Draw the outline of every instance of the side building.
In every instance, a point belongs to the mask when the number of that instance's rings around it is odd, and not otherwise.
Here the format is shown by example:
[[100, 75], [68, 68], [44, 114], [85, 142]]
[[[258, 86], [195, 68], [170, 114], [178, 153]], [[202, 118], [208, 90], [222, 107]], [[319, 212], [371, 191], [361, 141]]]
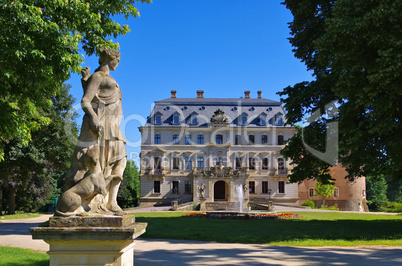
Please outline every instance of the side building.
[[[334, 206], [338, 208], [342, 211], [356, 211], [367, 212], [368, 210], [366, 199], [366, 181], [365, 177], [359, 177], [352, 181], [346, 178], [348, 174], [345, 168], [340, 165], [335, 166], [330, 168], [330, 174], [334, 181], [335, 190], [332, 195], [325, 200], [327, 206]], [[307, 200], [312, 200], [316, 202], [317, 207], [321, 207], [323, 203], [323, 199], [315, 194], [316, 182], [315, 180], [305, 180], [299, 184], [299, 196], [300, 204]]]
[[145, 125], [139, 128], [142, 136], [141, 153], [141, 206], [151, 206], [159, 204], [169, 204], [174, 200], [191, 201], [197, 205], [202, 199], [206, 204], [208, 210], [227, 210], [237, 208], [242, 201], [242, 207], [247, 207], [248, 202], [267, 202], [269, 198], [275, 203], [298, 204], [298, 184], [288, 184], [287, 175], [291, 169], [290, 162], [285, 160], [279, 153], [284, 146], [284, 142], [296, 132], [292, 126], [285, 126], [285, 113], [281, 103], [262, 98], [259, 90], [257, 98], [250, 98], [250, 91], [245, 91], [245, 98], [204, 98], [204, 91], [197, 91], [197, 98], [176, 98], [176, 91], [171, 91], [171, 98], [157, 101]]

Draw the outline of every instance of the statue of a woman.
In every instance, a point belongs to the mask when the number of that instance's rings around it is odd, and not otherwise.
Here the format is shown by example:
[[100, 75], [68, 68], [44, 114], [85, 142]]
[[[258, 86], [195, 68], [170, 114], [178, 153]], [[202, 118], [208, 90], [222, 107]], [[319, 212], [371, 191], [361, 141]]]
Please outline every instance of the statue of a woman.
[[93, 75], [89, 77], [89, 68], [84, 68], [82, 72], [83, 76], [82, 82], [84, 90], [84, 95], [81, 102], [81, 106], [85, 113], [79, 138], [74, 155], [72, 165], [65, 178], [65, 191], [59, 199], [56, 215], [67, 216], [81, 214], [86, 211], [97, 212], [110, 212], [121, 215], [123, 213], [116, 200], [118, 191], [126, 164], [125, 139], [120, 129], [120, 123], [122, 116], [122, 93], [117, 83], [110, 75], [110, 71], [114, 71], [120, 62], [120, 53], [114, 50], [102, 48], [99, 62], [100, 66], [95, 71]]

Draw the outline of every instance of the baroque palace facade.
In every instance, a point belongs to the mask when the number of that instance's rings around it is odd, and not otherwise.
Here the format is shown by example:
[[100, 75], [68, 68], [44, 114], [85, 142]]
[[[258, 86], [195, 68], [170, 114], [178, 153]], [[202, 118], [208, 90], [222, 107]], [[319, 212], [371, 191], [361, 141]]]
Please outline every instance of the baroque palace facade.
[[197, 205], [202, 199], [209, 209], [234, 209], [241, 195], [244, 206], [250, 201], [266, 203], [270, 197], [274, 203], [298, 203], [298, 185], [287, 183], [287, 175], [291, 168], [290, 162], [285, 160], [279, 153], [284, 146], [284, 142], [296, 132], [292, 126], [285, 126], [285, 113], [281, 103], [262, 98], [259, 90], [257, 98], [250, 98], [250, 91], [245, 91], [245, 98], [204, 98], [204, 91], [197, 91], [197, 98], [176, 98], [176, 91], [171, 91], [171, 98], [157, 101], [145, 125], [139, 128], [142, 135], [141, 154], [141, 206], [170, 203], [174, 200], [191, 201]]

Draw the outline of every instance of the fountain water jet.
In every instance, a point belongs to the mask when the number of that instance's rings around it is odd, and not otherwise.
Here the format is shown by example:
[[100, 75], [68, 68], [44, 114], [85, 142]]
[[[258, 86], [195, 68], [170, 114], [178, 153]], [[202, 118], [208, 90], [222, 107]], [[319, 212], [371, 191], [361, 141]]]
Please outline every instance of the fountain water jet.
[[244, 192], [243, 185], [239, 184], [240, 185], [236, 185], [236, 192], [239, 203], [239, 212], [241, 213], [243, 212], [244, 196]]

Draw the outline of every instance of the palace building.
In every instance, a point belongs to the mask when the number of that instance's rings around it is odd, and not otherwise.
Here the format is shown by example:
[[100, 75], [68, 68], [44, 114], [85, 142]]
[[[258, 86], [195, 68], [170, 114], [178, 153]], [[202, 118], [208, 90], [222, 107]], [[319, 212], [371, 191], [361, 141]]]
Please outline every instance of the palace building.
[[284, 146], [284, 141], [293, 136], [295, 129], [291, 126], [285, 124], [285, 112], [280, 102], [264, 99], [259, 90], [256, 98], [250, 98], [250, 91], [246, 91], [243, 98], [204, 98], [204, 91], [197, 91], [197, 96], [193, 98], [176, 98], [176, 91], [171, 91], [171, 98], [157, 101], [145, 125], [139, 128], [142, 135], [141, 152], [141, 171], [140, 175], [141, 185], [141, 206], [149, 206], [157, 204], [166, 204], [176, 200], [198, 204], [201, 200], [205, 202], [207, 210], [228, 210], [237, 208], [240, 199], [245, 208], [249, 202], [267, 202], [269, 198], [275, 203], [298, 204], [298, 184], [289, 184], [286, 176], [291, 169], [290, 162], [284, 159], [279, 152]]

